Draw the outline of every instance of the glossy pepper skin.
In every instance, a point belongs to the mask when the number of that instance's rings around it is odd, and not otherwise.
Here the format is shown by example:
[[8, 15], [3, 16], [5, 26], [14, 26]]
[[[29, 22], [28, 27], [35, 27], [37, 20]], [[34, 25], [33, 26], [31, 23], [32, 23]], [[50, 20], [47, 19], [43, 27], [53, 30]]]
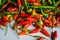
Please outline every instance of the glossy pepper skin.
[[19, 7], [23, 6], [21, 4], [21, 0], [17, 0], [17, 3]]
[[55, 32], [52, 32], [51, 38], [53, 39], [51, 40], [56, 40], [58, 36], [57, 33], [57, 31], [53, 31]]
[[29, 33], [32, 34], [37, 33], [41, 31], [41, 29], [39, 28], [37, 28], [33, 30]]
[[4, 15], [2, 19], [2, 20], [6, 22], [10, 22], [10, 21], [7, 16]]
[[48, 37], [50, 37], [51, 36], [47, 30], [46, 29], [42, 29], [41, 33], [42, 33]]
[[43, 40], [45, 39], [41, 37], [37, 40]]
[[5, 26], [6, 26], [6, 22], [2, 21], [0, 21], [0, 25]]
[[16, 7], [10, 7], [6, 10], [10, 12], [18, 11], [18, 8]]

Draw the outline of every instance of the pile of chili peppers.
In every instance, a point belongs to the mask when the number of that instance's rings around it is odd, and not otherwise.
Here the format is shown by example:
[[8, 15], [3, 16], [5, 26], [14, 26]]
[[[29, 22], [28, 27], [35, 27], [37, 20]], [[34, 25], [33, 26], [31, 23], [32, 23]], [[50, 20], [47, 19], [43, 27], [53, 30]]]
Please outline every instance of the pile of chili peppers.
[[[45, 27], [54, 28], [55, 27], [59, 27], [60, 25], [60, 0], [3, 0], [5, 1], [0, 0], [0, 25], [5, 26], [7, 26], [7, 23], [9, 23], [14, 20], [15, 20], [15, 25], [14, 23], [13, 30], [17, 31], [15, 30], [19, 30], [22, 31], [18, 33], [19, 37], [21, 35], [25, 35], [32, 34], [40, 32], [46, 36], [49, 37], [51, 37], [50, 33], [45, 29]], [[57, 37], [57, 31], [55, 31], [52, 36], [52, 40], [55, 40]], [[31, 26], [29, 25], [32, 25], [36, 28], [32, 30], [27, 29]], [[43, 40], [46, 38], [41, 37], [40, 36], [38, 40]], [[22, 27], [17, 27], [20, 26]]]

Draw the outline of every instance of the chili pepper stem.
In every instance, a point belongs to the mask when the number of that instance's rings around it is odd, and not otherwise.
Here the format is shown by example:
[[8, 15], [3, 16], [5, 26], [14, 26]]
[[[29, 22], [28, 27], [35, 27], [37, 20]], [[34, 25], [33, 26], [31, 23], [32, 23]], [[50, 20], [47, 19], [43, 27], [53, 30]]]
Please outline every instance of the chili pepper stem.
[[8, 29], [8, 25], [6, 25], [6, 29], [5, 36], [7, 35]]
[[17, 38], [19, 39], [18, 33], [16, 28], [15, 32], [16, 30]]

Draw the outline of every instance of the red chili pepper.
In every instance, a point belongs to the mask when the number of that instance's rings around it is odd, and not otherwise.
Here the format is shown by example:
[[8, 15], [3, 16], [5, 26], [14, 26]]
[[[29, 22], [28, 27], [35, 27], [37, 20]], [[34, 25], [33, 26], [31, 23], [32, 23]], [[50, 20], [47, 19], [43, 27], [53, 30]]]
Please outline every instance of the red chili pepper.
[[41, 33], [42, 33], [47, 36], [50, 37], [50, 35], [46, 29], [42, 29]]
[[26, 28], [31, 27], [29, 26], [33, 23], [30, 21], [25, 21], [25, 23], [24, 27]]
[[14, 20], [16, 20], [18, 16], [18, 14], [15, 14], [14, 16]]
[[48, 18], [48, 20], [52, 20], [52, 16], [51, 14]]
[[38, 2], [38, 0], [27, 0], [27, 2]]
[[27, 20], [33, 22], [37, 22], [37, 20], [30, 15], [30, 16], [27, 17]]
[[59, 26], [60, 26], [60, 22], [58, 22], [54, 25]]
[[30, 21], [32, 21], [32, 16], [28, 16], [27, 20]]
[[18, 11], [18, 8], [16, 7], [10, 7], [6, 10], [10, 12], [17, 11]]
[[18, 23], [21, 25], [25, 25], [26, 22], [23, 20], [22, 20]]
[[16, 30], [18, 25], [18, 23], [15, 23], [13, 28], [15, 29], [13, 30]]
[[32, 17], [32, 22], [37, 22], [37, 19], [33, 18]]
[[23, 31], [18, 33], [19, 36], [24, 35], [28, 34], [27, 33], [26, 31]]
[[3, 5], [1, 10], [2, 10], [11, 2], [6, 3], [5, 5]]
[[60, 16], [58, 16], [57, 19], [58, 23], [60, 20]]
[[57, 31], [54, 31], [52, 34], [52, 40], [56, 40], [57, 36]]
[[28, 17], [29, 15], [23, 12], [19, 15], [21, 15], [21, 17]]
[[[38, 2], [38, 0], [27, 0], [27, 2]], [[23, 5], [24, 1], [24, 0], [21, 0]]]
[[45, 20], [45, 26], [49, 26], [50, 23], [49, 20]]
[[38, 28], [33, 30], [29, 33], [32, 34], [37, 33], [41, 31], [41, 30], [42, 29]]
[[2, 21], [0, 21], [0, 25], [5, 26], [6, 26], [6, 22]]
[[55, 38], [57, 38], [57, 31], [54, 31], [53, 36]]
[[11, 21], [7, 18], [8, 17], [4, 15], [2, 19], [2, 20], [6, 22], [10, 22]]
[[44, 40], [44, 38], [40, 37], [39, 40]]
[[18, 2], [18, 6], [21, 7], [21, 0], [17, 0]]

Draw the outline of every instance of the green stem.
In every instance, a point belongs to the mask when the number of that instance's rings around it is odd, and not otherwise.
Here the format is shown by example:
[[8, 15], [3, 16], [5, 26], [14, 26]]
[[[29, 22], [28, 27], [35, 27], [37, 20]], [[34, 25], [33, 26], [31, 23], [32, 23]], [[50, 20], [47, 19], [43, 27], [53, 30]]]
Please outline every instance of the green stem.
[[14, 14], [18, 14], [20, 12], [2, 12], [1, 14], [5, 15], [9, 15], [9, 14], [13, 15]]
[[6, 25], [6, 31], [5, 35], [7, 35], [8, 29], [8, 25]]
[[38, 8], [42, 9], [40, 8], [45, 9], [54, 9], [54, 7], [50, 6], [27, 6], [31, 8], [35, 8], [40, 9]]
[[48, 17], [49, 15], [50, 14], [45, 14], [41, 8], [41, 12], [44, 16]]
[[52, 4], [52, 1], [50, 0], [47, 1], [51, 4]]
[[17, 36], [18, 40], [19, 38], [17, 29], [15, 29]]
[[19, 6], [19, 13], [21, 13], [23, 11], [24, 7], [24, 6], [23, 4], [20, 8]]
[[27, 0], [24, 0], [24, 2], [26, 9], [28, 9], [27, 2]]

